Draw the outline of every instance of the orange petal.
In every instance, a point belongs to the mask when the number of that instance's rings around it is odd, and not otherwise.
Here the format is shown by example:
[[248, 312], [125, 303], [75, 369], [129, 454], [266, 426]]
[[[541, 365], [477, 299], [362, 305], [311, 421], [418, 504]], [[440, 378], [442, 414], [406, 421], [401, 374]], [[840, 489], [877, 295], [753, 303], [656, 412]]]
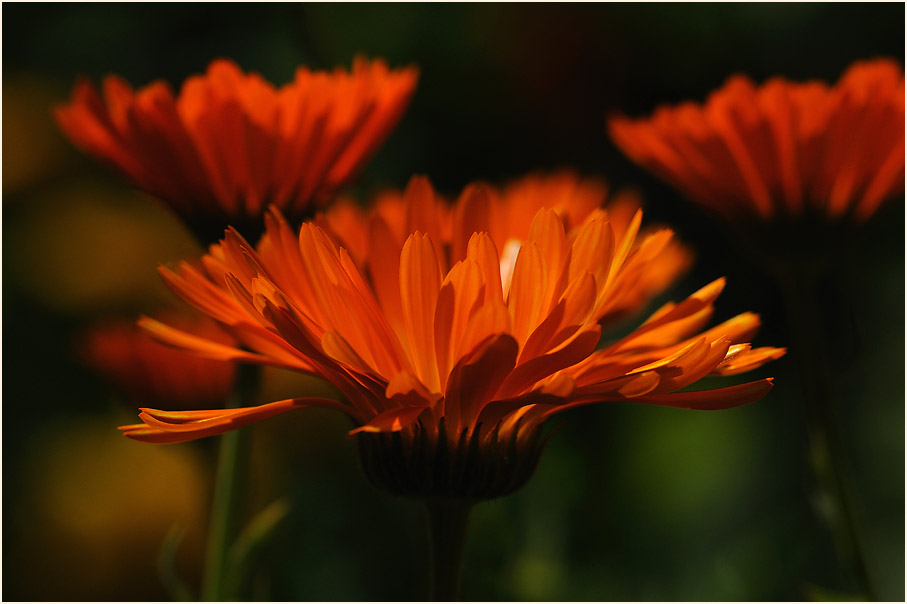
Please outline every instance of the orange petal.
[[490, 198], [491, 192], [487, 186], [480, 184], [473, 184], [465, 187], [454, 207], [451, 262], [458, 262], [466, 257], [468, 245], [474, 233], [488, 232], [490, 228]]
[[779, 359], [786, 354], [786, 348], [761, 347], [744, 351], [739, 354], [722, 362], [716, 369], [712, 371], [712, 375], [734, 375], [748, 371], [759, 367], [768, 362]]
[[596, 283], [594, 278], [589, 272], [584, 272], [570, 284], [558, 303], [529, 337], [520, 355], [520, 363], [527, 359], [539, 356], [560, 345], [590, 320], [589, 314], [595, 301], [596, 289]]
[[270, 359], [264, 356], [252, 353], [230, 346], [222, 344], [176, 329], [144, 315], [138, 320], [137, 325], [146, 330], [157, 340], [165, 344], [214, 360], [243, 362], [264, 364], [285, 367], [284, 363]]
[[349, 437], [361, 432], [369, 432], [373, 433], [382, 432], [393, 432], [401, 430], [415, 421], [429, 406], [417, 406], [415, 407], [406, 407], [389, 410], [378, 415], [367, 423], [349, 432]]
[[559, 216], [552, 210], [543, 208], [536, 213], [531, 224], [527, 242], [533, 242], [537, 243], [542, 256], [545, 260], [547, 292], [542, 293], [541, 307], [543, 312], [548, 311], [557, 301], [567, 283], [567, 279], [560, 280], [568, 254], [567, 240], [563, 222]]
[[600, 328], [596, 325], [577, 333], [566, 342], [554, 350], [544, 355], [528, 359], [513, 370], [500, 390], [500, 396], [505, 397], [513, 397], [533, 388], [537, 382], [561, 370], [576, 364], [589, 356], [594, 350], [600, 339]]
[[423, 407], [431, 405], [438, 401], [441, 397], [440, 393], [431, 393], [412, 373], [403, 371], [397, 374], [390, 380], [385, 391], [386, 398], [396, 401], [406, 406], [419, 406]]
[[466, 330], [471, 318], [481, 306], [485, 293], [485, 286], [480, 268], [474, 260], [468, 258], [455, 264], [445, 279], [438, 296], [434, 320], [434, 327], [436, 362], [439, 375], [441, 391], [446, 387], [447, 377], [451, 368], [457, 360], [461, 342], [467, 337]]
[[406, 240], [400, 258], [400, 287], [401, 299], [409, 345], [410, 358], [418, 376], [429, 389], [438, 389], [439, 379], [434, 347], [434, 318], [441, 282], [438, 257], [431, 237], [417, 231]]
[[609, 352], [623, 351], [634, 348], [663, 346], [673, 344], [701, 326], [712, 314], [712, 304], [724, 288], [726, 282], [724, 278], [719, 278], [696, 292], [677, 305], [667, 305], [658, 311], [638, 329], [609, 349]]
[[487, 233], [474, 233], [468, 242], [467, 256], [477, 262], [484, 276], [485, 288], [485, 304], [504, 302], [500, 259], [494, 242]]
[[490, 337], [480, 344], [468, 355], [459, 361], [451, 372], [444, 398], [444, 414], [451, 428], [457, 427], [457, 432], [465, 427], [471, 427], [483, 406], [492, 400], [502, 383], [514, 367], [518, 351], [518, 345], [514, 338], [507, 334], [497, 334]]
[[320, 398], [290, 399], [253, 407], [197, 411], [183, 411], [171, 412], [142, 408], [139, 417], [146, 423], [119, 427], [125, 436], [139, 441], [160, 444], [185, 442], [219, 434], [243, 427], [298, 408], [317, 406], [332, 408], [348, 413], [350, 408], [336, 400]]
[[441, 205], [428, 178], [416, 175], [412, 177], [407, 186], [404, 196], [409, 202], [406, 207], [407, 213], [407, 234], [419, 231], [441, 241], [443, 237], [442, 228]]
[[772, 388], [772, 378], [765, 379], [723, 388], [701, 391], [678, 392], [658, 395], [649, 395], [628, 399], [627, 401], [698, 410], [718, 410], [731, 408], [755, 402], [765, 396]]
[[541, 254], [538, 244], [534, 242], [529, 242], [520, 248], [513, 271], [513, 275], [507, 299], [507, 303], [513, 318], [513, 334], [518, 342], [525, 343], [532, 331], [536, 328], [543, 318], [542, 313], [543, 298], [547, 298], [547, 273], [544, 259]]

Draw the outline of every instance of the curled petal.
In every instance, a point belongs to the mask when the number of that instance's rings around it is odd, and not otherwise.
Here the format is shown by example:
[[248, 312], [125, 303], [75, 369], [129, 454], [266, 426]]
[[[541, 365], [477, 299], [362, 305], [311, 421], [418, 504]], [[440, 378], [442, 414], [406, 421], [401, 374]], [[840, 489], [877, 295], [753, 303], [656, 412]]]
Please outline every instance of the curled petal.
[[712, 374], [725, 376], [734, 375], [755, 369], [771, 361], [776, 360], [784, 356], [787, 352], [786, 348], [763, 347], [752, 349], [748, 349], [737, 355], [727, 358], [713, 370]]
[[194, 411], [165, 411], [142, 408], [139, 417], [144, 423], [119, 427], [126, 437], [143, 442], [162, 444], [185, 442], [219, 434], [244, 427], [286, 412], [305, 407], [317, 406], [338, 409], [348, 413], [348, 407], [335, 399], [313, 398], [290, 399], [253, 407]]

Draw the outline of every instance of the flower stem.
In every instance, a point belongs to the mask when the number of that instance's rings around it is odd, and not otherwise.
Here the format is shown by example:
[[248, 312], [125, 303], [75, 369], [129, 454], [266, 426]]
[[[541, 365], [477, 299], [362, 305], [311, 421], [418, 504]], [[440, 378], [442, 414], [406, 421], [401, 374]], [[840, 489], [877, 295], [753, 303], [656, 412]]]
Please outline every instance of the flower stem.
[[[244, 428], [221, 435], [209, 529], [201, 597], [202, 601], [231, 601], [236, 599], [236, 594], [229, 593], [229, 555], [230, 549], [239, 532], [241, 500], [246, 475], [250, 444], [250, 428]], [[237, 378], [233, 393], [228, 401], [227, 407], [238, 407], [247, 402], [252, 393], [256, 390], [260, 371], [258, 367], [239, 365], [237, 369]]]
[[214, 494], [207, 547], [205, 571], [202, 592], [202, 600], [211, 602], [232, 600], [226, 592], [228, 555], [229, 549], [237, 534], [239, 522], [238, 508], [242, 470], [240, 466], [247, 457], [248, 441], [247, 428], [225, 434], [221, 438]]
[[472, 501], [458, 500], [426, 500], [425, 504], [428, 512], [431, 548], [430, 569], [431, 573], [430, 586], [432, 601], [456, 601], [459, 593], [460, 580], [467, 533], [468, 518], [472, 505]]
[[834, 389], [830, 387], [829, 359], [827, 353], [828, 343], [820, 320], [819, 287], [817, 271], [804, 267], [796, 267], [793, 263], [778, 273], [784, 298], [790, 333], [798, 361], [803, 385], [809, 444], [810, 464], [818, 484], [816, 504], [818, 512], [829, 524], [834, 536], [839, 555], [852, 569], [863, 595], [871, 601], [875, 598], [857, 527], [845, 457], [844, 447], [835, 418], [837, 407]]

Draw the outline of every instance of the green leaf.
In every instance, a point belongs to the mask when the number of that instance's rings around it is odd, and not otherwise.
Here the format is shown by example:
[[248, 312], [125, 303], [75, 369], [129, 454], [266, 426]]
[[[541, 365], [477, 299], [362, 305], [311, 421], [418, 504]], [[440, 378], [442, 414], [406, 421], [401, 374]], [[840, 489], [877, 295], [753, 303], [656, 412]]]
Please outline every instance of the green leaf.
[[254, 562], [276, 529], [289, 513], [291, 507], [287, 499], [278, 499], [259, 512], [246, 526], [230, 549], [228, 565], [229, 572], [227, 578], [228, 584], [226, 592], [231, 599], [238, 599], [239, 592], [248, 581], [252, 572]]
[[160, 579], [172, 600], [177, 601], [191, 601], [195, 600], [185, 582], [180, 579], [175, 569], [175, 560], [177, 552], [186, 534], [186, 528], [178, 523], [172, 526], [163, 540], [157, 559], [157, 566]]

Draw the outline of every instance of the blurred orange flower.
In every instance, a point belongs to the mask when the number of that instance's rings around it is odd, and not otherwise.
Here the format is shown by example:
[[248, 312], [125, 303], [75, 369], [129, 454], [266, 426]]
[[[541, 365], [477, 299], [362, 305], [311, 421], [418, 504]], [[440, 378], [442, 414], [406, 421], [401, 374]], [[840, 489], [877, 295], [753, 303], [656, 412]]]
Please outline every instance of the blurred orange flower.
[[[160, 343], [154, 340], [147, 331], [137, 326], [133, 320], [108, 320], [94, 326], [84, 334], [79, 347], [81, 355], [86, 363], [113, 384], [131, 403], [179, 409], [201, 406], [224, 406], [233, 384], [235, 369], [234, 363], [199, 357]], [[213, 321], [203, 316], [192, 316], [170, 312], [159, 316], [164, 320], [200, 337], [226, 345], [235, 345], [236, 341]]]
[[835, 218], [851, 215], [859, 221], [870, 217], [885, 200], [903, 192], [905, 173], [905, 94], [903, 69], [892, 60], [880, 59], [854, 63], [833, 87], [817, 81], [795, 83], [777, 77], [758, 87], [744, 75], [733, 76], [701, 106], [691, 102], [657, 109], [651, 117], [633, 120], [619, 115], [608, 120], [612, 140], [633, 160], [656, 173], [693, 200], [729, 219], [744, 220], [753, 215], [767, 220], [779, 215], [801, 215], [810, 210]]
[[[321, 227], [305, 222], [297, 235], [275, 210], [266, 216], [267, 230], [256, 250], [233, 231], [203, 259], [205, 273], [184, 262], [177, 272], [162, 268], [163, 278], [179, 295], [231, 329], [252, 352], [188, 334], [148, 318], [141, 323], [163, 341], [208, 357], [286, 367], [324, 377], [340, 390], [346, 399], [300, 398], [240, 409], [174, 412], [142, 409], [142, 424], [121, 427], [128, 437], [148, 442], [173, 443], [223, 433], [296, 408], [315, 405], [339, 409], [351, 418], [367, 452], [376, 449], [368, 475], [394, 492], [491, 498], [511, 491], [529, 479], [538, 451], [539, 427], [554, 414], [576, 406], [600, 402], [630, 401], [697, 409], [721, 409], [749, 403], [765, 395], [771, 387], [770, 378], [707, 391], [677, 392], [708, 375], [728, 375], [748, 371], [784, 354], [783, 348], [751, 348], [747, 342], [759, 326], [758, 316], [748, 312], [700, 333], [725, 282], [720, 278], [679, 304], [666, 304], [632, 334], [597, 351], [601, 329], [599, 322], [648, 270], [673, 235], [666, 229], [636, 240], [642, 214], [638, 210], [622, 234], [611, 224], [606, 209], [595, 210], [569, 232], [555, 210], [539, 209], [517, 249], [506, 249], [479, 226], [489, 207], [486, 197], [473, 193], [467, 211], [454, 211], [449, 240], [436, 241], [432, 233], [444, 233], [437, 223], [409, 234], [400, 247], [388, 233], [369, 250], [369, 261], [361, 265]], [[406, 212], [416, 220], [433, 220], [431, 187], [418, 179], [408, 189]], [[433, 477], [429, 484], [418, 479], [422, 462]]]
[[273, 203], [294, 221], [310, 214], [340, 187], [351, 179], [384, 141], [408, 105], [419, 75], [415, 67], [391, 71], [383, 61], [358, 57], [350, 71], [314, 72], [300, 66], [292, 83], [277, 89], [256, 73], [245, 74], [231, 61], [222, 59], [212, 62], [205, 75], [187, 78], [177, 98], [162, 80], [134, 92], [122, 78], [108, 75], [103, 82], [103, 99], [88, 80], [77, 83], [70, 102], [55, 109], [56, 122], [78, 148], [114, 166], [136, 185], [160, 199], [181, 216], [202, 241], [216, 241], [228, 224], [244, 229], [247, 234], [261, 231], [261, 217], [266, 206]]

